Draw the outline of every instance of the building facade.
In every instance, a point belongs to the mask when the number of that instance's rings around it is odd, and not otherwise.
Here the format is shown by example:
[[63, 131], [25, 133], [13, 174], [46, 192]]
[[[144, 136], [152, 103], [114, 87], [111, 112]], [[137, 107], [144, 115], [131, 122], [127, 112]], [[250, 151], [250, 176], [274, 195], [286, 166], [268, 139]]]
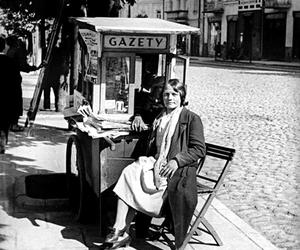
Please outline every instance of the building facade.
[[182, 44], [189, 43], [190, 47], [189, 54], [196, 56], [215, 56], [217, 48], [226, 48], [227, 57], [235, 57], [239, 59], [261, 60], [262, 59], [271, 60], [300, 61], [300, 0], [137, 0], [135, 5], [130, 7], [126, 6], [120, 11], [120, 16], [125, 17], [142, 17], [159, 18], [200, 28], [201, 34], [192, 35], [189, 39], [185, 37], [181, 38]]
[[164, 8], [162, 0], [136, 0], [136, 3], [132, 6], [128, 5], [128, 4], [124, 5], [122, 9], [120, 10], [119, 15], [121, 17], [130, 17], [134, 18], [139, 17], [144, 18], [142, 17], [149, 18], [157, 18], [164, 19], [164, 15], [163, 17], [164, 12], [163, 8]]
[[[120, 17], [140, 17], [159, 18], [195, 27], [199, 27], [199, 16], [201, 4], [203, 4], [203, 0], [199, 1], [200, 0], [136, 0], [136, 3], [132, 6], [124, 5], [119, 14]], [[200, 39], [201, 37], [198, 33], [189, 37], [178, 37], [179, 46], [183, 53], [187, 53], [193, 55], [200, 55], [201, 45]], [[189, 51], [185, 50], [189, 47]]]
[[225, 44], [229, 55], [234, 50], [234, 56], [240, 59], [246, 59], [261, 60], [259, 59], [274, 60], [296, 61], [300, 60], [300, 0], [208, 0], [204, 0], [204, 15], [202, 20], [204, 27], [204, 38], [203, 55], [213, 56], [215, 52], [214, 49], [217, 43]]

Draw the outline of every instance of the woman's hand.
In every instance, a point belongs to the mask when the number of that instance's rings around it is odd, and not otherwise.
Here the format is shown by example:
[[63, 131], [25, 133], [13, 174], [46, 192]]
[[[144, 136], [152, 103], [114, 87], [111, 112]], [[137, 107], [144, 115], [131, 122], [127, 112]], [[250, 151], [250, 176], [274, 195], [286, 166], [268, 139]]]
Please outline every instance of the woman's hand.
[[147, 130], [148, 128], [148, 127], [144, 122], [141, 116], [140, 115], [136, 115], [138, 116], [135, 116], [133, 121], [132, 122], [131, 126], [132, 130], [140, 132], [140, 131]]
[[160, 173], [159, 171], [160, 176], [170, 178], [174, 175], [175, 171], [178, 169], [178, 165], [176, 160], [170, 160], [166, 165], [161, 168]]

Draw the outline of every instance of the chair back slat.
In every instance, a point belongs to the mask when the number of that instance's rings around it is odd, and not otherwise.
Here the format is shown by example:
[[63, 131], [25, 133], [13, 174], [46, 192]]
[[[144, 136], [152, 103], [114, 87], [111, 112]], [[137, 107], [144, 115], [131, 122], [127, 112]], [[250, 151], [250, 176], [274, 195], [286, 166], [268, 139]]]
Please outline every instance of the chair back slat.
[[207, 155], [218, 158], [231, 161], [233, 157], [235, 152], [235, 149], [221, 146], [212, 144], [210, 143], [206, 143], [206, 155]]
[[208, 156], [216, 157], [217, 158], [227, 160], [231, 160], [232, 158], [232, 156], [228, 154], [224, 154], [224, 153], [221, 154], [217, 152], [207, 151], [206, 154]]

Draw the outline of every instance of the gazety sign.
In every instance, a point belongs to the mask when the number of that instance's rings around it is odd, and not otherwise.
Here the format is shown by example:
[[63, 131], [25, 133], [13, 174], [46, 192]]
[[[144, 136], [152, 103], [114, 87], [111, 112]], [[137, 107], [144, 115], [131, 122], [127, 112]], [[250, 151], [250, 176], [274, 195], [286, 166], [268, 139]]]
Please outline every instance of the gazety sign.
[[125, 35], [105, 35], [104, 38], [104, 48], [115, 49], [155, 49], [162, 50], [167, 49], [167, 37], [165, 36], [145, 36]]

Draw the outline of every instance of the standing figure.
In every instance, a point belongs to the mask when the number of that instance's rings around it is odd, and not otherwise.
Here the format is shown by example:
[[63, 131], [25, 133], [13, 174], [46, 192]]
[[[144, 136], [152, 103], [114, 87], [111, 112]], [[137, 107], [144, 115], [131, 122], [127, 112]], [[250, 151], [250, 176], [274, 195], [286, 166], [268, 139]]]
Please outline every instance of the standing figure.
[[227, 44], [225, 40], [222, 45], [221, 52], [221, 56], [223, 60], [226, 60], [228, 55], [227, 54]]
[[109, 249], [115, 249], [125, 245], [129, 245], [131, 238], [129, 234], [129, 226], [137, 211], [141, 212], [152, 217], [160, 217], [163, 213], [167, 218], [171, 218], [174, 231], [176, 248], [179, 248], [182, 244], [197, 203], [196, 171], [198, 166], [197, 161], [205, 156], [205, 146], [202, 121], [199, 116], [185, 108], [185, 103], [186, 91], [185, 86], [176, 79], [170, 79], [164, 88], [162, 96], [163, 100], [164, 108], [154, 121], [149, 139], [146, 156], [141, 156], [133, 163], [127, 166], [121, 174], [114, 190], [118, 197], [117, 212], [115, 222], [111, 231], [106, 237], [104, 245]]
[[216, 43], [214, 48], [215, 50], [215, 60], [217, 60], [217, 58], [221, 57], [221, 44], [219, 41], [217, 44]]
[[20, 108], [17, 100], [20, 89], [21, 83], [21, 76], [18, 67], [15, 63], [13, 59], [9, 58], [4, 52], [5, 48], [5, 39], [2, 37], [0, 37], [0, 73], [1, 77], [0, 94], [0, 107], [1, 111], [0, 128], [0, 154], [5, 154], [5, 146], [8, 140], [8, 135], [10, 126], [15, 122], [15, 117], [19, 115]]
[[45, 110], [50, 110], [50, 106], [51, 104], [50, 99], [51, 87], [52, 89], [54, 94], [55, 102], [55, 110], [56, 112], [60, 111], [59, 106], [59, 93], [61, 86], [62, 88], [66, 87], [67, 81], [68, 67], [66, 63], [66, 58], [65, 53], [67, 52], [63, 50], [63, 47], [57, 47], [57, 46], [53, 48], [52, 54], [52, 58], [48, 66], [47, 66], [49, 71], [48, 72], [47, 83], [44, 88], [44, 101], [43, 106]]
[[230, 49], [230, 58], [232, 61], [233, 63], [236, 58], [238, 56], [236, 55], [237, 51], [236, 47], [234, 43], [232, 43]]
[[[19, 72], [24, 72], [28, 73], [32, 71], [34, 71], [40, 68], [40, 67], [33, 66], [28, 64], [27, 59], [26, 52], [23, 47], [22, 45], [21, 47], [20, 40], [15, 36], [11, 36], [6, 39], [6, 43], [8, 46], [8, 51], [7, 49], [6, 55], [14, 60], [16, 65]], [[19, 132], [24, 130], [24, 128], [18, 125], [18, 123], [19, 117], [23, 115], [23, 108], [22, 87], [22, 77], [20, 83], [17, 88], [16, 97], [16, 104], [18, 107], [18, 114], [14, 117], [14, 121], [10, 129], [15, 132]]]

